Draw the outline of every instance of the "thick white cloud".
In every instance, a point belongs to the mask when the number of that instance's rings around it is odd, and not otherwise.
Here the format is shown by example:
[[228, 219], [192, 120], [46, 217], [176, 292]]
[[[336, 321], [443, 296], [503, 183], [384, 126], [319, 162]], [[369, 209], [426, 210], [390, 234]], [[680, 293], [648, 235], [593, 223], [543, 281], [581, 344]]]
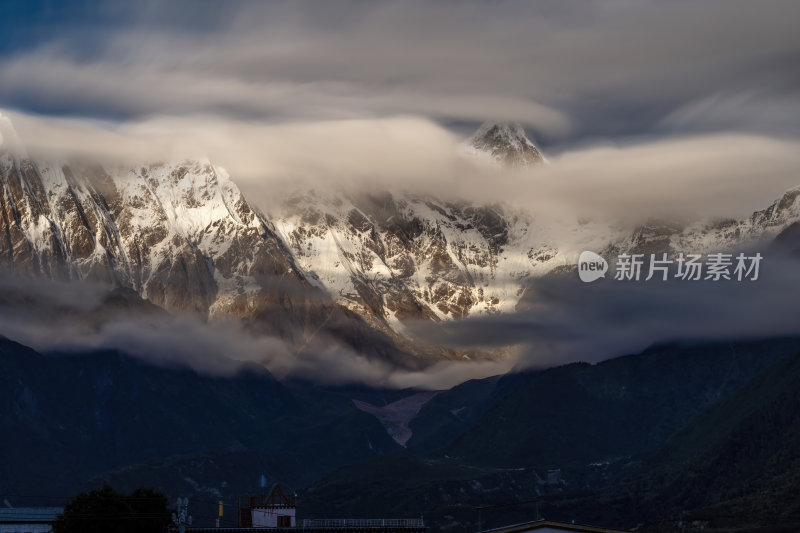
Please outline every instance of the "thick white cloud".
[[[215, 114], [264, 120], [331, 119], [418, 115], [439, 119], [479, 121], [486, 119], [517, 120], [530, 124], [539, 136], [562, 140], [575, 131], [622, 131], [706, 99], [752, 95], [745, 107], [766, 105], [774, 99], [796, 101], [796, 62], [800, 48], [796, 26], [800, 5], [790, 0], [724, 0], [671, 2], [612, 0], [597, 2], [405, 2], [371, 3], [341, 0], [320, 6], [318, 2], [246, 2], [206, 3], [201, 13], [191, 1], [137, 3], [128, 8], [130, 22], [114, 28], [65, 25], [38, 43], [0, 57], [0, 104], [84, 114], [125, 116]], [[739, 110], [732, 109], [734, 118], [751, 119]], [[736, 128], [749, 125], [738, 119]]]
[[510, 314], [478, 317], [448, 323], [437, 329], [421, 323], [416, 331], [426, 340], [464, 348], [469, 348], [517, 344], [524, 347], [519, 367], [545, 367], [577, 361], [595, 362], [625, 354], [638, 352], [655, 343], [677, 341], [724, 341], [792, 337], [800, 335], [800, 325], [796, 319], [800, 309], [800, 302], [795, 295], [795, 289], [800, 283], [800, 269], [796, 250], [790, 254], [774, 245], [757, 250], [763, 255], [758, 280], [686, 281], [615, 281], [613, 277], [590, 284], [584, 283], [574, 276], [534, 280], [528, 289], [527, 298], [516, 312]]
[[226, 168], [251, 202], [268, 211], [296, 188], [311, 187], [338, 191], [374, 189], [429, 194], [446, 198], [485, 203], [504, 203], [528, 210], [540, 217], [574, 215], [617, 218], [624, 213], [634, 224], [643, 218], [663, 216], [742, 217], [766, 206], [800, 181], [800, 139], [734, 132], [626, 139], [613, 144], [606, 142], [577, 147], [549, 157], [548, 165], [513, 172], [497, 168], [463, 151], [461, 138], [426, 118], [406, 116], [384, 118], [294, 122], [275, 124], [215, 117], [157, 117], [110, 127], [77, 120], [10, 114], [25, 144], [34, 157], [95, 158], [111, 163], [206, 157]]
[[515, 358], [492, 361], [464, 362], [444, 361], [418, 371], [402, 369], [386, 361], [365, 356], [329, 338], [316, 338], [299, 347], [284, 340], [248, 330], [239, 320], [220, 318], [207, 323], [196, 316], [110, 311], [102, 305], [111, 288], [101, 284], [82, 282], [61, 282], [12, 276], [0, 273], [0, 335], [44, 352], [55, 351], [62, 353], [115, 349], [157, 365], [189, 367], [203, 374], [232, 376], [249, 364], [261, 364], [279, 379], [294, 378], [335, 385], [354, 383], [393, 388], [447, 389], [467, 380], [505, 373], [515, 364]]

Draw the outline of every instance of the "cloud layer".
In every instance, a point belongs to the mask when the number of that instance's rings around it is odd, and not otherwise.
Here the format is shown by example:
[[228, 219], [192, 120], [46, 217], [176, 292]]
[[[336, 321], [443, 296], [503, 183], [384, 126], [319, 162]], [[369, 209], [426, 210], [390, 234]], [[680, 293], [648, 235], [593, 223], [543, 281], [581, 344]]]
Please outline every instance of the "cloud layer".
[[760, 250], [764, 258], [758, 280], [690, 281], [686, 280], [616, 281], [612, 270], [606, 278], [589, 284], [580, 282], [577, 275], [543, 278], [532, 282], [518, 311], [507, 315], [482, 317], [449, 323], [437, 329], [420, 323], [416, 333], [428, 341], [466, 348], [519, 345], [524, 352], [518, 368], [543, 367], [574, 361], [594, 362], [629, 353], [636, 353], [655, 343], [674, 341], [742, 340], [800, 335], [800, 325], [796, 320], [800, 307], [795, 291], [800, 284], [797, 251], [793, 255], [773, 245]]
[[208, 322], [195, 316], [170, 315], [165, 312], [143, 312], [135, 306], [130, 308], [109, 307], [106, 302], [111, 287], [102, 284], [83, 282], [60, 282], [0, 275], [0, 335], [45, 352], [82, 352], [104, 349], [115, 349], [157, 365], [189, 367], [200, 373], [224, 376], [234, 375], [248, 364], [262, 365], [280, 379], [300, 379], [335, 385], [355, 383], [392, 388], [446, 389], [466, 380], [504, 373], [514, 365], [514, 360], [471, 362], [440, 362], [418, 372], [399, 369], [390, 363], [358, 353], [330, 338], [316, 336], [301, 347], [292, 345], [281, 339], [245, 328], [242, 322], [221, 318]]
[[114, 165], [204, 157], [226, 168], [251, 202], [269, 212], [293, 190], [316, 188], [341, 192], [373, 190], [416, 193], [486, 204], [505, 203], [535, 213], [538, 218], [588, 216], [619, 221], [622, 214], [634, 224], [643, 218], [663, 216], [742, 217], [763, 208], [800, 182], [800, 139], [737, 132], [641, 137], [574, 147], [549, 157], [550, 165], [508, 172], [464, 152], [461, 137], [427, 119], [412, 116], [271, 124], [214, 117], [156, 117], [110, 129], [81, 120], [9, 114], [30, 154], [38, 158], [92, 158]]
[[[800, 5], [789, 0], [677, 2], [609, 0], [594, 3], [475, 1], [369, 3], [347, 0], [326, 3], [234, 0], [230, 2], [100, 2], [97, 6], [55, 7], [32, 2], [5, 16], [2, 28], [15, 46], [0, 48], [0, 108], [16, 109], [22, 135], [31, 148], [73, 156], [142, 159], [207, 156], [228, 169], [247, 194], [263, 207], [280, 191], [303, 182], [337, 188], [400, 187], [437, 194], [458, 192], [470, 199], [517, 202], [537, 213], [554, 212], [681, 210], [715, 216], [738, 216], [763, 206], [793, 184], [800, 125], [797, 61], [800, 57], [800, 40], [796, 27]], [[465, 131], [486, 119], [523, 121], [554, 164], [534, 178], [500, 176], [456, 156]]]
[[[166, 5], [152, 0], [125, 7], [113, 2], [100, 3], [110, 15], [102, 19], [85, 18], [52, 26], [45, 36], [40, 32], [0, 56], [0, 105], [50, 112], [130, 119], [143, 116], [213, 114], [271, 121], [341, 119], [412, 115], [455, 121], [516, 120], [528, 123], [541, 138], [564, 141], [581, 135], [603, 136], [653, 131], [663, 127], [797, 130], [797, 99], [797, 62], [800, 46], [795, 23], [800, 7], [790, 0], [715, 0], [701, 3], [685, 0], [675, 2], [610, 0], [588, 4], [581, 2], [400, 2], [370, 3], [348, 0], [327, 3], [234, 1], [222, 3], [181, 0]], [[753, 112], [779, 106], [785, 113]], [[8, 34], [23, 34], [11, 21]]]

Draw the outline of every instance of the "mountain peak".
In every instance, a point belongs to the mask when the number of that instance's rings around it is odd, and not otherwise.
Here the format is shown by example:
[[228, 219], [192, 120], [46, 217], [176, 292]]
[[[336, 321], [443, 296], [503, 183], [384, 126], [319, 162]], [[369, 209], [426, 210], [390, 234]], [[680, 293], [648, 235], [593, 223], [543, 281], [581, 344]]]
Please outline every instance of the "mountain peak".
[[496, 122], [488, 121], [483, 124], [467, 142], [469, 149], [479, 153], [488, 155], [503, 165], [509, 167], [525, 167], [543, 162], [544, 158], [541, 153], [527, 136], [521, 124], [514, 122]]

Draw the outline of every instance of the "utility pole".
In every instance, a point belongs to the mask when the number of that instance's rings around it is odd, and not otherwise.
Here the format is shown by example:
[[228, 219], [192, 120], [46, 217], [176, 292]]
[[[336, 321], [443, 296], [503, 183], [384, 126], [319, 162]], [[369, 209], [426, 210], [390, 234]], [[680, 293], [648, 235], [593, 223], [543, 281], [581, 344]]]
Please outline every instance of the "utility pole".
[[178, 498], [177, 503], [177, 511], [172, 513], [172, 518], [173, 522], [177, 527], [179, 533], [186, 533], [186, 525], [192, 525], [192, 517], [188, 513], [188, 498]]

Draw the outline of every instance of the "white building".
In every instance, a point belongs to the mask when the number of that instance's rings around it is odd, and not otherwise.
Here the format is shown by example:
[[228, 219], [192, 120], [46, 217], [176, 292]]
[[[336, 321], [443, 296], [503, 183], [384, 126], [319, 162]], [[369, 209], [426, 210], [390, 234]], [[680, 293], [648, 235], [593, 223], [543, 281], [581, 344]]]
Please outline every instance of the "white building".
[[296, 527], [296, 508], [295, 497], [291, 495], [287, 496], [276, 483], [267, 496], [250, 497], [248, 502], [239, 502], [239, 527], [266, 528], [291, 528]]
[[0, 508], [0, 533], [50, 533], [52, 530], [52, 525], [59, 514], [63, 513], [63, 508], [51, 507], [22, 507], [18, 508]]
[[296, 508], [258, 507], [251, 509], [252, 523], [252, 527], [257, 528], [296, 527]]

